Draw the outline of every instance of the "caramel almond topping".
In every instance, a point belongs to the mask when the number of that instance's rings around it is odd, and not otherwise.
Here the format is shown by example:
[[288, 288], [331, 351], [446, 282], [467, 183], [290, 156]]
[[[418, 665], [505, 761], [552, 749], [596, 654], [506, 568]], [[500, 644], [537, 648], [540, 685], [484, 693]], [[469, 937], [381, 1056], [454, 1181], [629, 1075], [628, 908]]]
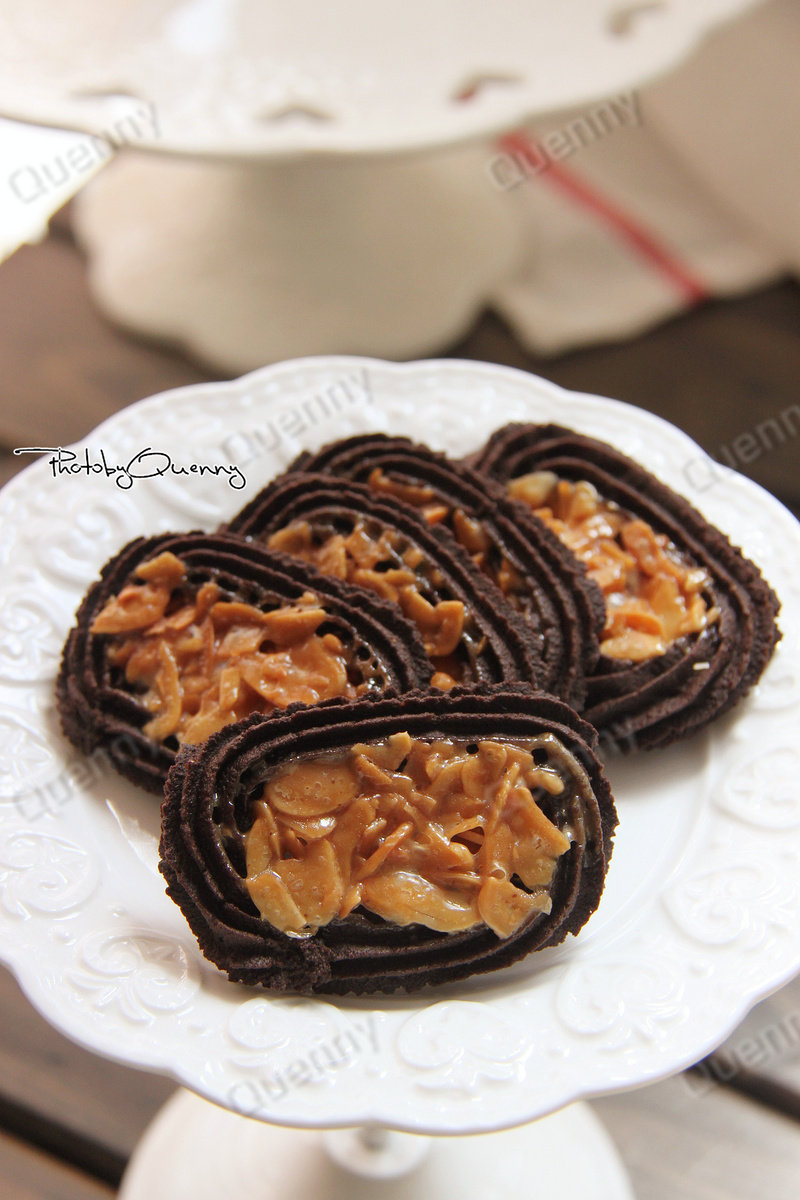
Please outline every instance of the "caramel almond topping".
[[700, 632], [719, 618], [719, 611], [707, 603], [701, 592], [710, 584], [707, 572], [691, 563], [664, 534], [657, 533], [643, 520], [629, 515], [612, 502], [604, 500], [590, 482], [561, 480], [551, 471], [538, 471], [513, 479], [508, 486], [509, 495], [527, 504], [586, 565], [588, 574], [602, 590], [606, 605], [606, 622], [601, 641], [601, 652], [607, 657], [639, 662], [662, 655], [678, 637]]
[[373, 490], [381, 494], [393, 497], [418, 509], [430, 524], [445, 524], [455, 539], [470, 555], [476, 567], [496, 585], [515, 609], [524, 609], [527, 589], [519, 572], [495, 546], [479, 519], [444, 501], [431, 487], [407, 484], [388, 476], [379, 468], [374, 468], [367, 481]]
[[277, 929], [304, 937], [336, 917], [342, 918], [359, 905], [395, 924], [421, 923], [434, 930], [453, 932], [486, 923], [501, 939], [509, 936], [533, 915], [551, 911], [550, 889], [559, 857], [569, 849], [570, 838], [550, 821], [534, 797], [563, 792], [565, 782], [557, 772], [535, 764], [531, 745], [485, 740], [476, 743], [446, 738], [430, 743], [399, 733], [380, 743], [355, 745], [347, 752], [316, 756], [282, 768], [267, 781], [261, 798], [252, 805], [253, 822], [245, 838], [248, 890], [261, 915]]
[[348, 681], [346, 649], [335, 635], [316, 633], [328, 615], [309, 592], [295, 604], [265, 611], [245, 603], [222, 599], [218, 584], [205, 582], [192, 597], [182, 562], [167, 551], [137, 568], [136, 574], [144, 582], [128, 585], [105, 605], [92, 624], [92, 633], [116, 635], [107, 651], [109, 664], [124, 670], [126, 683], [145, 690], [141, 703], [154, 714], [142, 731], [156, 742], [174, 735], [179, 742], [198, 743], [229, 723], [256, 712], [266, 713], [294, 702], [314, 703], [333, 697], [355, 698], [359, 690]]
[[170, 590], [167, 586], [145, 584], [125, 587], [103, 610], [96, 618], [92, 627], [92, 632], [116, 634], [144, 629], [162, 617], [169, 601]]
[[[426, 651], [438, 666], [431, 685], [447, 691], [458, 681], [458, 663], [451, 661], [446, 664], [436, 660], [450, 659], [460, 644], [467, 616], [464, 604], [456, 600], [443, 600], [432, 605], [419, 590], [421, 579], [416, 573], [425, 558], [416, 546], [400, 549], [390, 530], [371, 536], [360, 518], [348, 535], [333, 534], [317, 542], [310, 522], [298, 521], [272, 534], [267, 543], [271, 549], [281, 550], [312, 564], [323, 572], [368, 589], [400, 607], [404, 615], [416, 625], [423, 639]], [[396, 485], [386, 480], [388, 486], [380, 490], [391, 490]], [[430, 489], [409, 489], [420, 492]]]

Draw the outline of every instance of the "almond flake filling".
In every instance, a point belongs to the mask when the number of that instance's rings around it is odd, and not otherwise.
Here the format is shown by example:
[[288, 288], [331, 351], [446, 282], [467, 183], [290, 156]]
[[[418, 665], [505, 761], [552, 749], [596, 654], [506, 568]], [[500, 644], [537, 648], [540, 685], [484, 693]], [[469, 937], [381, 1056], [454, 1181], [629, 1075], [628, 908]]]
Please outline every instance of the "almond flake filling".
[[663, 534], [656, 533], [645, 521], [631, 516], [613, 502], [605, 500], [588, 481], [570, 482], [549, 471], [536, 471], [510, 481], [508, 489], [510, 496], [527, 504], [576, 555], [605, 595], [606, 619], [600, 649], [605, 657], [640, 662], [662, 655], [679, 637], [700, 632], [720, 619], [719, 609], [708, 604], [702, 592], [711, 584], [706, 570], [696, 566]]
[[135, 569], [141, 583], [130, 584], [108, 601], [91, 626], [91, 633], [112, 635], [107, 661], [124, 672], [127, 684], [144, 692], [138, 701], [154, 714], [142, 731], [157, 742], [173, 735], [181, 743], [200, 743], [222, 727], [253, 713], [266, 713], [297, 701], [310, 704], [334, 697], [355, 698], [367, 685], [355, 686], [348, 679], [349, 658], [341, 641], [334, 633], [316, 634], [327, 615], [315, 596], [306, 592], [296, 603], [265, 612], [249, 604], [227, 600], [218, 584], [208, 581], [193, 591], [186, 585], [186, 571], [180, 559], [166, 551]]
[[425, 584], [419, 570], [425, 565], [425, 556], [419, 548], [385, 529], [368, 528], [364, 518], [358, 518], [348, 534], [332, 532], [320, 536], [309, 521], [294, 522], [270, 536], [268, 546], [314, 565], [323, 573], [361, 586], [398, 605], [403, 613], [418, 629], [426, 650], [436, 669], [431, 681], [432, 687], [448, 690], [461, 680], [463, 671], [457, 655], [467, 631], [469, 620], [464, 604], [457, 600], [442, 600], [434, 604], [427, 600], [420, 589]]
[[499, 588], [507, 600], [516, 610], [526, 613], [530, 607], [530, 594], [519, 571], [493, 543], [478, 519], [449, 504], [430, 486], [403, 483], [388, 476], [379, 468], [374, 468], [367, 481], [373, 491], [402, 501], [418, 509], [430, 525], [443, 524], [470, 556], [475, 566]]
[[567, 787], [560, 771], [534, 763], [533, 746], [555, 743], [577, 781], [583, 770], [551, 734], [522, 743], [441, 739], [426, 743], [402, 732], [374, 744], [356, 744], [347, 751], [319, 755], [291, 764], [271, 776], [252, 808], [253, 824], [245, 836], [246, 886], [259, 912], [274, 928], [296, 936], [309, 936], [336, 918], [344, 918], [359, 905], [396, 926], [418, 923], [440, 932], [462, 931], [484, 923], [504, 940], [532, 917], [552, 911], [550, 889], [558, 859], [571, 847], [571, 829], [560, 830], [544, 813], [534, 797], [560, 796]]

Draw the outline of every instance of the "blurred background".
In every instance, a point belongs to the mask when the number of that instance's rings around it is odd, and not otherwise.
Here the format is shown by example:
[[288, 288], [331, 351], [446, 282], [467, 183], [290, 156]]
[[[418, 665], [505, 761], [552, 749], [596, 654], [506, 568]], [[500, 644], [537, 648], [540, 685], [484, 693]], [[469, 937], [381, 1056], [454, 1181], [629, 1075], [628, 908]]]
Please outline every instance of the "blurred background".
[[[693, 5], [570, 0], [554, 25], [530, 31], [493, 42], [480, 5], [466, 5], [460, 35], [443, 43], [441, 28], [397, 28], [362, 45], [324, 27], [318, 36], [333, 65], [324, 70], [295, 28], [267, 30], [289, 60], [259, 75], [259, 39], [224, 40], [222, 0], [120, 6], [119, 22], [101, 22], [90, 3], [44, 38], [53, 5], [41, 0], [25, 16], [3, 17], [6, 69], [0, 81], [0, 113], [82, 123], [81, 131], [57, 133], [3, 121], [0, 142], [2, 240], [0, 348], [5, 366], [0, 428], [0, 472], [5, 480], [23, 464], [9, 454], [15, 446], [76, 442], [116, 409], [153, 392], [196, 380], [227, 378], [280, 358], [331, 352], [389, 357], [454, 356], [505, 363], [546, 376], [567, 387], [613, 396], [655, 411], [688, 431], [713, 457], [751, 476], [796, 509], [800, 503], [796, 460], [800, 238], [800, 97], [795, 68], [800, 16], [793, 1]], [[540, 112], [541, 104], [578, 96], [580, 102]], [[165, 37], [184, 51], [182, 59], [164, 51]], [[531, 109], [535, 118], [508, 125]]]
[[[142, 397], [184, 384], [230, 377], [270, 361], [316, 353], [358, 353], [402, 360], [423, 356], [475, 359], [518, 367], [576, 390], [611, 396], [657, 413], [687, 431], [713, 458], [755, 479], [799, 515], [800, 357], [800, 6], [793, 0], [740, 3], [567, 3], [540, 37], [495, 38], [479, 5], [465, 5], [462, 30], [432, 4], [427, 24], [362, 37], [320, 21], [309, 58], [302, 58], [290, 27], [270, 31], [299, 57], [260, 70], [258, 28], [229, 40], [221, 2], [119, 4], [112, 22], [93, 4], [55, 6], [40, 2], [0, 19], [4, 64], [0, 88], [0, 304], [0, 483], [27, 464], [14, 447], [80, 443], [101, 420]], [[800, 1176], [800, 988], [794, 983], [757, 1008], [716, 1056], [683, 1076], [593, 1105], [618, 1144], [638, 1195], [652, 1197], [795, 1197]], [[0, 974], [0, 1191], [4, 1197], [112, 1196], [139, 1135], [172, 1089], [168, 1082], [105, 1062], [64, 1041], [39, 1018], [6, 972]], [[68, 129], [44, 135], [25, 119]], [[167, 35], [184, 58], [163, 53]]]

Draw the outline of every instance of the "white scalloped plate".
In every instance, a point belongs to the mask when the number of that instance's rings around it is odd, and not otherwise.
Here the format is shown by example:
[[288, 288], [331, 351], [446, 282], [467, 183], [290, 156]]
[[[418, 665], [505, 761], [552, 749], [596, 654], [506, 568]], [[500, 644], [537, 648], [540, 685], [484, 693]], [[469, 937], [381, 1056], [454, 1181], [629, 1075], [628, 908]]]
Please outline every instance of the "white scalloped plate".
[[[641, 1084], [678, 1070], [718, 1045], [753, 1004], [800, 969], [800, 753], [798, 749], [800, 589], [792, 573], [800, 545], [800, 527], [778, 502], [748, 481], [713, 463], [682, 432], [647, 413], [608, 399], [569, 393], [517, 370], [453, 361], [393, 364], [345, 357], [301, 360], [267, 368], [235, 382], [190, 387], [144, 400], [105, 422], [82, 445], [93, 461], [124, 462], [146, 447], [171, 453], [174, 464], [239, 464], [248, 481], [238, 492], [221, 477], [197, 474], [137, 480], [127, 492], [106, 476], [54, 475], [44, 459], [7, 485], [0, 497], [0, 732], [7, 755], [0, 776], [0, 951], [41, 1013], [66, 1034], [104, 1056], [166, 1073], [221, 1105], [282, 1124], [333, 1126], [375, 1121], [414, 1132], [483, 1132], [526, 1121], [582, 1097]], [[103, 562], [136, 534], [216, 524], [230, 515], [301, 448], [370, 429], [395, 431], [461, 455], [504, 421], [554, 419], [610, 441], [687, 494], [761, 565], [783, 600], [784, 640], [754, 695], [708, 734], [678, 748], [609, 766], [622, 820], [602, 907], [577, 939], [489, 977], [404, 1000], [362, 1002], [278, 999], [231, 984], [202, 958], [179, 910], [166, 898], [157, 868], [158, 805], [94, 760], [83, 760], [58, 735], [51, 705], [59, 649], [81, 596]]]
[[[0, 14], [0, 108], [7, 116], [69, 127], [157, 151], [232, 156], [289, 156], [307, 153], [354, 154], [419, 149], [493, 134], [545, 112], [584, 103], [637, 86], [679, 63], [714, 26], [752, 7], [757, 0], [527, 0], [405, 0], [269, 3], [264, 0], [98, 0], [59, 7], [50, 0], [28, 0]], [[87, 169], [74, 160], [72, 174]]]

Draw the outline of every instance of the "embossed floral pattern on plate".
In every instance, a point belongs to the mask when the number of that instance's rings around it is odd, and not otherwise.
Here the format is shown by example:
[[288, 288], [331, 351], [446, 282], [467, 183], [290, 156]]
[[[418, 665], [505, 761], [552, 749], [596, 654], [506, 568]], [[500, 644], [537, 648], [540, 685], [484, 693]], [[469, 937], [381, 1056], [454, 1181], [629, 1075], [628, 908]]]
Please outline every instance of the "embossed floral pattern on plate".
[[[100, 426], [84, 443], [119, 456], [154, 440], [179, 461], [239, 462], [248, 486], [235, 493], [219, 478], [144, 479], [124, 495], [104, 478], [55, 478], [45, 462], [33, 464], [0, 494], [0, 626], [10, 637], [0, 654], [0, 723], [5, 755], [0, 774], [0, 951], [47, 1019], [99, 1053], [167, 1073], [220, 1104], [280, 1123], [326, 1126], [374, 1121], [421, 1132], [478, 1132], [530, 1120], [573, 1099], [663, 1076], [698, 1058], [726, 1036], [745, 1009], [800, 969], [800, 788], [795, 733], [800, 690], [794, 630], [800, 628], [800, 591], [785, 569], [800, 547], [800, 527], [778, 503], [751, 483], [720, 467], [712, 487], [693, 495], [690, 469], [701, 452], [685, 435], [657, 418], [614, 401], [569, 393], [515, 370], [455, 361], [396, 365], [346, 357], [282, 363], [231, 383], [194, 386], [140, 402]], [[101, 759], [79, 772], [74, 751], [55, 732], [52, 686], [60, 646], [83, 591], [105, 560], [132, 536], [189, 526], [197, 506], [207, 528], [228, 517], [299, 451], [351, 433], [388, 428], [459, 455], [476, 448], [493, 428], [507, 420], [556, 419], [616, 444], [684, 493], [758, 561], [782, 595], [785, 641], [755, 694], [711, 733], [675, 751], [609, 765], [622, 820], [602, 907], [579, 938], [502, 972], [419, 996], [355, 1002], [275, 998], [232, 985], [203, 960], [156, 871], [157, 803], [111, 774]]]

